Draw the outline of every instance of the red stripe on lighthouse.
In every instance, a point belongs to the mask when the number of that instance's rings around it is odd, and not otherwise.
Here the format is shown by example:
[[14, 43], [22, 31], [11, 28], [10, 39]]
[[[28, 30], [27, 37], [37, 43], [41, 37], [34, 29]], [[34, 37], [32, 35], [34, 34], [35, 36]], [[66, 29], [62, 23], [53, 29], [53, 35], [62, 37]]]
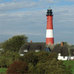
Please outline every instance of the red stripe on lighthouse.
[[47, 16], [47, 29], [53, 29], [53, 16]]
[[54, 38], [46, 38], [46, 45], [50, 44], [53, 45], [54, 43]]

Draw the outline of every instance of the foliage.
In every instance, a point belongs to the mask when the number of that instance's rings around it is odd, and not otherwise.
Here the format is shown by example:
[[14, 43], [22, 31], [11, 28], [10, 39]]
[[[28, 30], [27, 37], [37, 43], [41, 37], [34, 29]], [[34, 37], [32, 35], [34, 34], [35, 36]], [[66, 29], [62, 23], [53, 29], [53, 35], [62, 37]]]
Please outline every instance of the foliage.
[[[13, 73], [14, 72], [19, 70], [20, 72], [21, 73], [17, 73], [16, 74], [21, 74], [23, 72], [20, 71], [25, 70], [24, 69], [27, 65], [27, 69], [26, 72], [30, 74], [71, 74], [71, 71], [69, 67], [67, 66], [65, 66], [65, 63], [64, 65], [62, 61], [58, 61], [57, 58], [57, 54], [56, 53], [52, 53], [51, 51], [51, 53], [47, 52], [36, 52], [38, 53], [34, 52], [30, 52], [26, 53], [25, 54], [24, 56], [20, 56], [16, 53], [8, 51], [9, 52], [4, 53], [3, 56], [0, 56], [1, 61], [0, 59], [0, 65], [5, 67], [6, 64], [7, 66], [8, 67], [9, 66], [8, 70], [7, 71], [8, 74], [10, 74], [11, 74], [11, 73], [9, 73], [8, 72], [9, 69], [9, 72], [12, 72], [12, 73], [12, 74], [15, 74], [15, 73]], [[24, 64], [26, 65], [23, 69], [22, 65], [25, 65], [22, 63], [26, 63]], [[19, 68], [20, 66], [20, 70]]]
[[46, 62], [48, 59], [48, 57], [50, 53], [48, 52], [43, 52], [45, 51], [35, 54], [38, 56], [38, 62]]
[[0, 55], [0, 67], [2, 68], [6, 68], [15, 61], [17, 61], [19, 57], [19, 54], [16, 52], [7, 51], [5, 52], [4, 53]]
[[[71, 74], [71, 72], [69, 68], [62, 64], [64, 63], [62, 61], [58, 61], [57, 58], [57, 54], [55, 53], [41, 52], [39, 53], [32, 53], [33, 56], [33, 54], [37, 54], [35, 55], [39, 57], [37, 57], [38, 59], [37, 64], [34, 66], [30, 61], [29, 64], [29, 72], [33, 74]], [[29, 56], [28, 55], [28, 57], [29, 57]], [[27, 57], [27, 59], [28, 59], [28, 58]], [[33, 57], [33, 59], [34, 59], [34, 58]], [[31, 56], [31, 55], [30, 55], [30, 56]]]
[[61, 61], [56, 61], [58, 60], [55, 59], [51, 60], [51, 62], [48, 61], [44, 63], [38, 63], [36, 66], [36, 72], [34, 73], [41, 74], [71, 74], [71, 73], [67, 71], [65, 66], [63, 65]]
[[56, 60], [58, 55], [56, 54], [58, 53], [53, 52], [49, 54], [48, 58], [51, 60], [55, 58]]
[[38, 60], [38, 58], [34, 52], [30, 52], [30, 53], [25, 54], [24, 59], [27, 63], [31, 63], [35, 66], [37, 64]]
[[21, 74], [28, 73], [28, 65], [24, 62], [20, 61], [16, 61], [12, 63], [9, 67], [7, 71], [7, 74]]
[[27, 42], [27, 37], [23, 35], [16, 35], [18, 36], [14, 36], [6, 41], [2, 44], [2, 48], [5, 50], [15, 51], [18, 52], [20, 48], [23, 44]]
[[34, 53], [36, 52], [29, 52], [25, 54], [23, 58], [22, 56], [22, 60], [27, 62], [28, 64], [29, 69], [29, 73], [34, 74], [71, 74], [71, 70], [67, 67], [64, 65], [62, 61], [58, 61], [57, 58], [57, 54], [56, 53], [42, 52]]

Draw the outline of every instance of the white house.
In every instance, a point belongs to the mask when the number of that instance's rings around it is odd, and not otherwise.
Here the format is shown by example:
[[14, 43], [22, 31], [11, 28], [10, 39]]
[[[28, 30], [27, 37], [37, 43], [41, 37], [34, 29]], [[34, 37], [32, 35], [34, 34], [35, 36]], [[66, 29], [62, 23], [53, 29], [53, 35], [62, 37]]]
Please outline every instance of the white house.
[[59, 52], [58, 57], [57, 59], [60, 60], [74, 60], [74, 56], [61, 56], [61, 52], [60, 54]]

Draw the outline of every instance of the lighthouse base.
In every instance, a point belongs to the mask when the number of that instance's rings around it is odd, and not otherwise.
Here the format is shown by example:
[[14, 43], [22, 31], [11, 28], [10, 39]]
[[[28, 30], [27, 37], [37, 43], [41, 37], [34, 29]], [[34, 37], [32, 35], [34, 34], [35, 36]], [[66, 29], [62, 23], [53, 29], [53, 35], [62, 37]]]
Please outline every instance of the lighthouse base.
[[46, 38], [46, 45], [50, 45], [49, 44], [53, 45], [54, 43], [54, 38]]

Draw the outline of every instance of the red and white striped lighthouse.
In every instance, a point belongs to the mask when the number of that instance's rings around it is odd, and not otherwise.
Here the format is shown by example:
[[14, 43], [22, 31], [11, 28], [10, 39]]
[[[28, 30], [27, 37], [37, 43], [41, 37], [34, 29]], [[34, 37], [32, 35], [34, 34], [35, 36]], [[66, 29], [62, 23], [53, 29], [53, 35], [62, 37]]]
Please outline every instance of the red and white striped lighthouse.
[[49, 44], [53, 45], [54, 43], [53, 30], [53, 16], [52, 9], [48, 9], [47, 12], [47, 16], [46, 14], [47, 18], [47, 24], [46, 37], [46, 45], [50, 45]]

